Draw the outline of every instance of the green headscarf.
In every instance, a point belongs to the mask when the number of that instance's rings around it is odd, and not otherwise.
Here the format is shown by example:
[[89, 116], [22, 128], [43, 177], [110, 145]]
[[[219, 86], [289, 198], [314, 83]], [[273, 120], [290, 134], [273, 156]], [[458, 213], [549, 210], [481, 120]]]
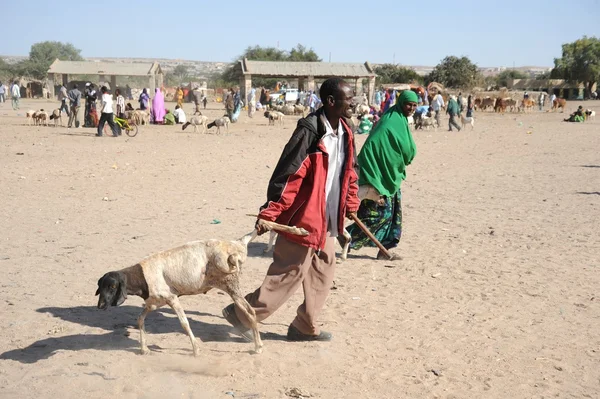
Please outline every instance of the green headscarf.
[[359, 185], [371, 185], [382, 195], [391, 197], [399, 190], [402, 180], [406, 178], [405, 167], [410, 164], [416, 154], [416, 147], [408, 126], [408, 121], [402, 111], [402, 106], [408, 102], [418, 102], [418, 95], [411, 90], [406, 90], [401, 93], [396, 104], [385, 113], [370, 134], [362, 148], [358, 157], [359, 169]]

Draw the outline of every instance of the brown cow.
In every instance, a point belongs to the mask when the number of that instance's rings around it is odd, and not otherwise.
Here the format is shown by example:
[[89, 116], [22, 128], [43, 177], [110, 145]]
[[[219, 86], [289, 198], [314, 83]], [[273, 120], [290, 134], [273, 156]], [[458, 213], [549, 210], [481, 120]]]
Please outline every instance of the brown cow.
[[506, 104], [505, 99], [498, 97], [496, 100], [494, 110], [496, 112], [505, 113], [506, 109]]
[[489, 97], [486, 97], [482, 99], [481, 104], [481, 109], [482, 111], [487, 109], [488, 108], [494, 109], [495, 104], [495, 100], [493, 98]]
[[476, 98], [474, 101], [474, 110], [476, 110], [476, 111], [480, 109], [482, 104], [482, 99], [480, 98]]
[[511, 112], [515, 112], [517, 108], [517, 101], [512, 98], [508, 97], [503, 99], [506, 107], [509, 108]]
[[558, 110], [558, 108], [562, 108], [562, 110], [563, 114], [566, 107], [566, 100], [561, 98], [556, 98], [553, 102], [552, 106], [552, 110]]
[[533, 109], [535, 105], [535, 101], [532, 99], [523, 99], [521, 105], [523, 112], [525, 112], [529, 111]]

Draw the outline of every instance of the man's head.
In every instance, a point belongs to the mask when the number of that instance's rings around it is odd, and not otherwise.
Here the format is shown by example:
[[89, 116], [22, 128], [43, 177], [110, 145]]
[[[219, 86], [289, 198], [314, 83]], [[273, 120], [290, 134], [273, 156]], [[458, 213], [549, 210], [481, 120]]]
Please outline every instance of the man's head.
[[73, 89], [78, 89], [78, 85], [77, 84], [73, 84]]
[[348, 84], [341, 78], [331, 78], [322, 83], [320, 90], [320, 96], [327, 116], [333, 118], [338, 118], [343, 117], [350, 118], [352, 115], [352, 109], [351, 109], [353, 98], [352, 90]]
[[108, 91], [108, 90], [106, 86], [102, 86], [101, 88], [101, 92], [102, 94], [106, 94]]
[[181, 106], [177, 105], [175, 107], [176, 111], [178, 109], [180, 109], [180, 107]]

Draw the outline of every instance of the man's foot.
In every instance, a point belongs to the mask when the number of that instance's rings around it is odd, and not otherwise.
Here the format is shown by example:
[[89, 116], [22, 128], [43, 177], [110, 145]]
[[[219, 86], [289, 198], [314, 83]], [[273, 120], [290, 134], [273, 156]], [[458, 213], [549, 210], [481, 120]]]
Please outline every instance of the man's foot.
[[246, 340], [246, 341], [251, 342], [254, 340], [254, 336], [253, 331], [249, 329], [240, 321], [235, 312], [235, 304], [231, 304], [222, 310], [223, 317], [233, 326], [236, 333]]
[[288, 329], [287, 336], [287, 340], [297, 342], [312, 341], [316, 341], [327, 342], [332, 340], [332, 334], [324, 331], [322, 331], [317, 335], [312, 335], [304, 334], [297, 329], [297, 328], [292, 325], [290, 325]]
[[96, 137], [101, 137], [104, 135], [100, 134], [95, 134]]

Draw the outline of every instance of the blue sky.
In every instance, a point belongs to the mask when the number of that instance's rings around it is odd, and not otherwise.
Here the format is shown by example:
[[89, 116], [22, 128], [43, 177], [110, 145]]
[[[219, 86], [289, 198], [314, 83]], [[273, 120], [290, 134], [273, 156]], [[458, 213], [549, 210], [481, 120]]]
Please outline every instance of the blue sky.
[[[100, 2], [31, 0], [23, 1], [3, 0], [3, 38], [0, 48], [1, 55], [27, 55], [32, 44], [39, 41], [54, 40], [72, 43], [81, 50], [84, 57], [125, 57], [166, 58], [211, 61], [231, 61], [249, 45], [273, 46], [288, 50], [299, 43], [313, 48], [325, 62], [331, 53], [331, 62], [394, 62], [407, 65], [435, 65], [446, 55], [467, 56], [479, 66], [553, 66], [553, 58], [561, 56], [561, 44], [575, 40], [584, 35], [600, 37], [600, 0], [584, 0], [573, 2], [553, 0], [508, 0], [446, 1], [434, 0], [414, 2], [328, 1], [208, 1], [119, 1], [107, 0]], [[28, 10], [25, 17], [21, 17], [25, 5]]]

